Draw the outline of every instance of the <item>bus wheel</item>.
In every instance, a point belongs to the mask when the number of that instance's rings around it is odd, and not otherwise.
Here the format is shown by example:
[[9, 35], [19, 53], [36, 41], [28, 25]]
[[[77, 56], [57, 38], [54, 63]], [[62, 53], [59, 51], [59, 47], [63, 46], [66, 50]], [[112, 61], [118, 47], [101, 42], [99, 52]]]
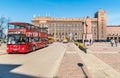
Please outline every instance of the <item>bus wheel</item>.
[[33, 46], [32, 51], [35, 51], [36, 50], [36, 46]]

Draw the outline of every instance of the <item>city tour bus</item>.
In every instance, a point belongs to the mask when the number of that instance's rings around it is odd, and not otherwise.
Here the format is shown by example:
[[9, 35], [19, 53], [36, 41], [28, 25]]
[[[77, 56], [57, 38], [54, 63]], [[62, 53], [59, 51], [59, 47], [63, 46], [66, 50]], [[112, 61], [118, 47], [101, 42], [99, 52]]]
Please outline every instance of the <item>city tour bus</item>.
[[8, 23], [8, 27], [7, 42], [7, 52], [10, 53], [26, 53], [32, 51], [36, 51], [34, 50], [38, 49], [48, 46], [48, 37], [47, 32], [41, 32], [39, 27], [36, 26], [28, 23], [22, 22], [10, 22]]

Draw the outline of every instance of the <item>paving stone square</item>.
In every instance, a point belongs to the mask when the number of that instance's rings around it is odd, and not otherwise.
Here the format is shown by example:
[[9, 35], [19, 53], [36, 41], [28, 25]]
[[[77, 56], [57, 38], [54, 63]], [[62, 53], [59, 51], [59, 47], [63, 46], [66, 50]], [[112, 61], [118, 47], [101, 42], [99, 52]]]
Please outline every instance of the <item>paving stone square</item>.
[[116, 46], [112, 47], [111, 47], [110, 43], [95, 43], [91, 46], [88, 46], [88, 47], [91, 51], [91, 53], [100, 59], [107, 64], [108, 64], [112, 67], [117, 71], [120, 72], [120, 44], [118, 44], [117, 48]]

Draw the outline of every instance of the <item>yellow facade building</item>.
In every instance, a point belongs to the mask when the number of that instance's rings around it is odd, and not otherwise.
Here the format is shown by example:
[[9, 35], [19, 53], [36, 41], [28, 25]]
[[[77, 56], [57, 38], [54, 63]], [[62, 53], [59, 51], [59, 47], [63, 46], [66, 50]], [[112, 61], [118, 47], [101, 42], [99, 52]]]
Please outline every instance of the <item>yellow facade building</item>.
[[90, 16], [86, 16], [82, 18], [55, 18], [44, 16], [46, 17], [41, 16], [37, 16], [32, 18], [32, 24], [36, 25], [42, 28], [47, 27], [48, 29], [48, 34], [53, 35], [54, 35], [55, 39], [62, 39], [65, 35], [68, 39], [77, 40], [85, 40], [83, 39], [90, 40], [88, 39], [97, 40], [106, 40], [107, 38], [107, 34], [106, 36], [107, 31], [106, 22], [106, 14], [104, 10], [100, 9], [95, 13], [95, 14], [93, 18], [89, 17]]

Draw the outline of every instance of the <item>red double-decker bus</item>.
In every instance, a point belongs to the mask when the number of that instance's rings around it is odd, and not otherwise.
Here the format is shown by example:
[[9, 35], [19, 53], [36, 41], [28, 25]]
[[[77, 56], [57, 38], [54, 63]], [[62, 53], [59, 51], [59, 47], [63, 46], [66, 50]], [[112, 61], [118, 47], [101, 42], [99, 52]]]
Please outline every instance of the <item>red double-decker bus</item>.
[[9, 53], [26, 53], [31, 51], [35, 51], [37, 49], [42, 48], [48, 46], [48, 37], [47, 32], [43, 32], [39, 31], [42, 29], [34, 25], [28, 23], [22, 22], [9, 22], [8, 25], [8, 34], [7, 38], [8, 36], [7, 51]]

